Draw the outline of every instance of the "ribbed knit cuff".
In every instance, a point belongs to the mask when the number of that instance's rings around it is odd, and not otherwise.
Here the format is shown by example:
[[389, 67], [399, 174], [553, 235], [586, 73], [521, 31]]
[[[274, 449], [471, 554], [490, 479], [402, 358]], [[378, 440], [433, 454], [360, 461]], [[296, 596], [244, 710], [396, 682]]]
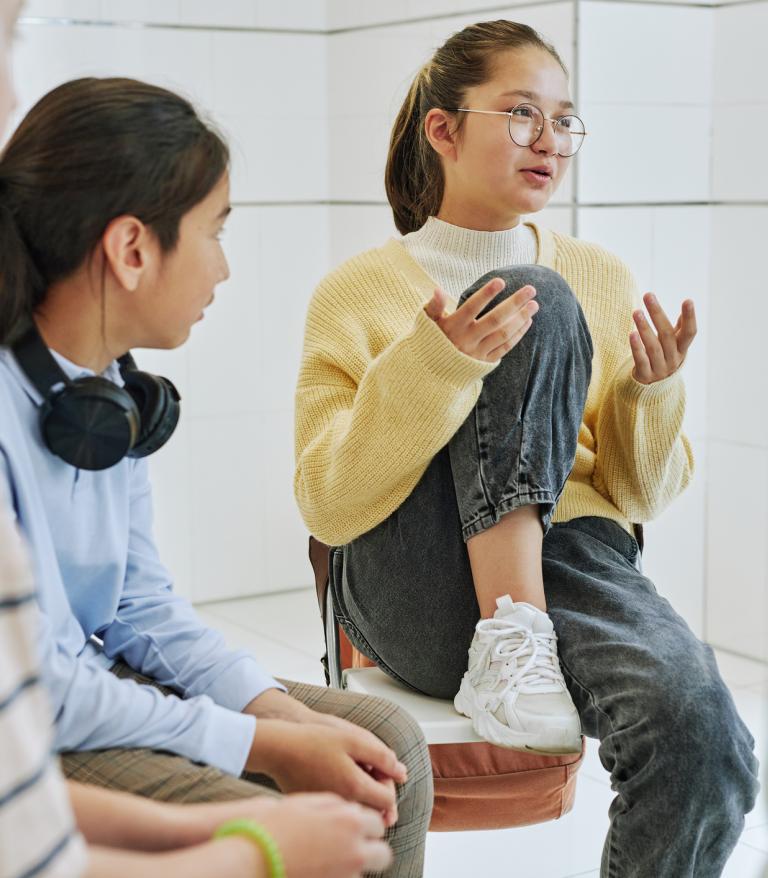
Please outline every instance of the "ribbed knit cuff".
[[665, 405], [674, 401], [678, 403], [685, 400], [685, 388], [681, 368], [666, 378], [648, 385], [636, 381], [632, 375], [634, 361], [631, 356], [620, 369], [616, 381], [616, 391], [622, 401], [635, 407], [643, 407], [650, 404]]
[[469, 356], [460, 351], [422, 308], [417, 315], [410, 345], [416, 359], [427, 369], [442, 381], [458, 389], [463, 389], [493, 371], [498, 364], [480, 360]]

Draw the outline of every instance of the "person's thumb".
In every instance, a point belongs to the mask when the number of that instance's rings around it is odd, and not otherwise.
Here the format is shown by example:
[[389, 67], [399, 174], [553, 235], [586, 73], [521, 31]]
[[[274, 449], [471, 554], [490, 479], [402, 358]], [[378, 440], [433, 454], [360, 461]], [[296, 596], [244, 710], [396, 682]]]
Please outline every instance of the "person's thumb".
[[425, 311], [430, 318], [435, 321], [444, 315], [447, 298], [446, 294], [441, 288], [436, 288], [431, 299], [425, 306]]

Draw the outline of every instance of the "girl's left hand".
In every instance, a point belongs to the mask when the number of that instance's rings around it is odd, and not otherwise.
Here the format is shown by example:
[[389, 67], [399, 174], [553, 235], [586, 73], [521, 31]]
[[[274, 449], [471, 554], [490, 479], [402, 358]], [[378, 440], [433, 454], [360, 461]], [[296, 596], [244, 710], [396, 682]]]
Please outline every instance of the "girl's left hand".
[[638, 309], [632, 314], [637, 330], [630, 333], [630, 344], [634, 361], [633, 378], [640, 383], [647, 385], [663, 380], [673, 374], [681, 365], [697, 331], [695, 311], [693, 301], [688, 299], [683, 302], [681, 314], [673, 327], [654, 295], [648, 292], [643, 299], [658, 335], [650, 325], [642, 310]]

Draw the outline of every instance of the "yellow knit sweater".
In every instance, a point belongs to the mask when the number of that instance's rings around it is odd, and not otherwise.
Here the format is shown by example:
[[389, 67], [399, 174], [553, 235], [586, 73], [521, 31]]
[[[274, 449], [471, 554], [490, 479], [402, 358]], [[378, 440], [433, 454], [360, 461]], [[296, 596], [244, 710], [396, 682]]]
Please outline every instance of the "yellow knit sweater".
[[[353, 257], [320, 282], [309, 307], [296, 399], [296, 499], [309, 530], [330, 545], [343, 545], [386, 519], [411, 493], [434, 455], [446, 444], [473, 409], [485, 377], [495, 366], [460, 353], [422, 309], [436, 285], [394, 238], [384, 246]], [[553, 518], [559, 522], [586, 515], [611, 518], [629, 530], [631, 522], [645, 522], [656, 516], [690, 482], [693, 466], [691, 449], [681, 430], [686, 394], [680, 372], [647, 387], [633, 380], [628, 334], [634, 326], [630, 314], [640, 301], [632, 276], [622, 261], [599, 247], [531, 225], [538, 238], [538, 264], [553, 268], [569, 282], [585, 314], [594, 342], [593, 369], [574, 466]]]

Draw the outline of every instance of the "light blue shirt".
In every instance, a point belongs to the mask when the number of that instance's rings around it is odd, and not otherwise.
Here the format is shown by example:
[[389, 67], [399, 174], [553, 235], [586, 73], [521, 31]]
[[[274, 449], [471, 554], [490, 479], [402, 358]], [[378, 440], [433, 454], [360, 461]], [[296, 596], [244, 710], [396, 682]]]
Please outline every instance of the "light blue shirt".
[[[125, 459], [109, 469], [96, 472], [76, 469], [46, 450], [37, 418], [41, 398], [8, 349], [0, 347], [0, 502], [6, 494], [31, 551], [43, 618], [42, 673], [54, 705], [56, 749], [61, 750], [144, 747], [168, 750], [235, 775], [242, 773], [252, 743], [256, 719], [239, 711], [267, 688], [282, 688], [247, 652], [228, 650], [221, 635], [201, 623], [189, 602], [173, 593], [171, 576], [159, 559], [152, 533], [152, 501], [146, 460]], [[184, 698], [163, 695], [155, 688], [118, 678], [107, 670], [120, 658], [140, 673], [179, 692]], [[93, 374], [52, 352], [69, 378]], [[103, 375], [122, 385], [116, 362]]]

